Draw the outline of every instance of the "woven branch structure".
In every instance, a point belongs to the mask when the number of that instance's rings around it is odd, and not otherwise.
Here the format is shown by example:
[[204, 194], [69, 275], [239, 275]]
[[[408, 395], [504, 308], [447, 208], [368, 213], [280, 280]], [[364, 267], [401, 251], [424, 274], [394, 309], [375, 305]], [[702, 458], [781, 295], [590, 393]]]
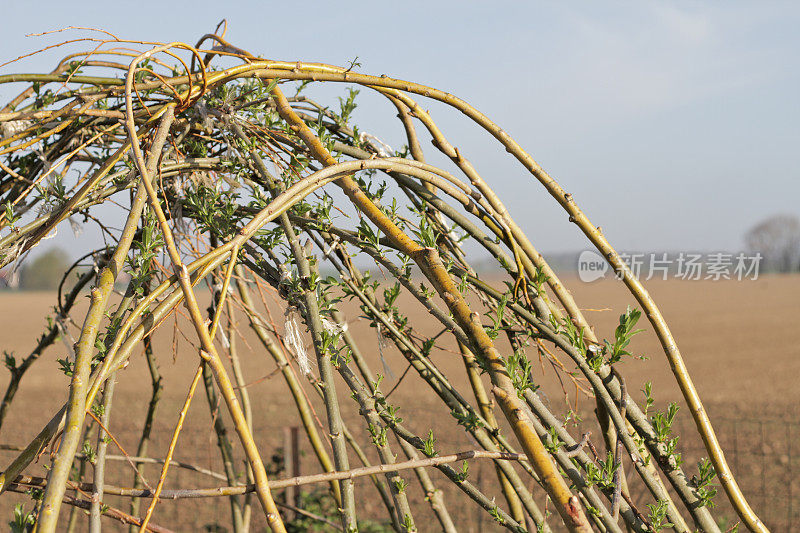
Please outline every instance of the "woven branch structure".
[[[17, 519], [38, 532], [55, 532], [64, 504], [88, 510], [91, 532], [110, 519], [142, 531], [165, 531], [180, 524], [158, 524], [158, 499], [218, 497], [230, 499], [232, 531], [248, 531], [252, 515], [262, 513], [271, 531], [297, 531], [301, 519], [331, 530], [357, 531], [363, 525], [353, 488], [359, 477], [370, 476], [374, 498], [384, 504], [386, 530], [416, 531], [415, 506], [404, 488], [419, 482], [442, 531], [458, 531], [453, 506], [477, 506], [510, 531], [720, 531], [711, 506], [717, 482], [747, 528], [767, 532], [739, 490], [669, 329], [655, 303], [603, 235], [565, 191], [498, 125], [455, 95], [420, 84], [325, 64], [262, 59], [227, 42], [222, 34], [207, 34], [194, 45], [129, 41], [106, 34], [69, 41], [89, 50], [66, 56], [51, 73], [1, 75], [0, 83], [24, 84], [24, 89], [0, 110], [0, 264], [9, 271], [66, 222], [98, 225], [108, 246], [88, 251], [77, 263], [94, 267], [65, 273], [53, 322], [27, 358], [7, 361], [11, 378], [0, 408], [0, 425], [11, 408], [19, 383], [43, 351], [71, 328], [76, 342], [62, 365], [70, 377], [69, 400], [0, 474], [0, 489], [34, 494], [34, 511]], [[526, 194], [548, 193], [616, 272], [641, 307], [624, 312], [612, 339], [600, 339], [564, 285], [492, 190], [492, 177], [483, 178], [423, 107], [430, 99], [460, 111], [467, 126], [485, 132], [487, 143], [509, 153], [531, 177]], [[186, 336], [196, 345], [196, 371], [179, 414], [169, 447], [153, 459], [143, 457], [149, 429], [144, 427], [138, 454], [113, 461], [114, 435], [113, 384], [124, 380], [128, 360], [144, 351], [154, 380], [141, 386], [143, 395], [150, 397], [149, 426], [163, 386], [149, 336], [177, 311], [188, 317]], [[682, 461], [670, 428], [675, 409], [660, 414], [632, 397], [615, 364], [631, 356], [627, 349], [642, 311], [658, 337], [708, 453], [695, 475]], [[290, 393], [319, 473], [294, 479], [272, 479], [264, 458], [272, 456], [251, 430], [259, 400], [250, 398], [239, 360], [266, 354], [282, 378], [271, 385]], [[182, 427], [197, 388], [205, 388], [227, 412], [237, 438], [219, 440], [225, 473], [209, 472], [218, 488], [165, 487], [170, 469], [190, 467], [174, 460]], [[534, 360], [550, 361], [555, 374], [594, 404], [596, 437], [578, 433], [537, 389], [531, 366]], [[450, 414], [436, 421], [403, 420], [387, 392], [408, 374], [417, 374]], [[353, 117], [359, 91], [385, 98], [407, 141], [400, 150], [358, 127]], [[320, 482], [335, 511], [327, 518], [301, 509], [286, 512], [276, 490]], [[136, 477], [129, 488], [106, 484], [105, 471], [127, 462], [134, 467], [154, 459], [162, 465], [159, 480]], [[435, 434], [444, 423], [468, 433], [475, 451], [437, 449]], [[366, 345], [348, 329], [344, 305], [356, 305], [379, 337]], [[368, 367], [374, 351], [383, 359], [402, 356], [404, 375], [388, 379]], [[233, 342], [235, 319], [250, 326], [259, 344], [246, 353]], [[465, 461], [493, 461], [495, 478], [488, 485], [469, 476]], [[306, 96], [307, 87], [331, 85], [344, 95], [331, 106]], [[80, 447], [90, 426], [99, 436], [83, 478], [70, 477], [75, 464], [85, 465], [88, 451]], [[282, 302], [277, 327], [260, 302], [262, 290], [272, 291]], [[470, 258], [478, 248], [494, 262], [495, 274], [481, 277]], [[422, 305], [426, 324], [437, 322], [440, 335], [426, 336], [407, 310]], [[434, 362], [444, 356], [462, 360], [459, 375], [446, 375]], [[44, 453], [50, 463], [46, 477], [33, 477], [25, 470]], [[103, 494], [131, 497], [129, 510], [103, 505]], [[76, 316], [73, 305], [85, 289], [91, 298], [85, 316]], [[645, 488], [647, 504], [635, 503], [628, 489], [634, 482]], [[99, 207], [114, 204], [124, 223], [115, 225]], [[368, 442], [379, 464], [368, 464], [357, 442]], [[435, 483], [457, 488], [446, 503]], [[233, 466], [233, 448], [246, 464]], [[209, 431], [225, 432], [220, 418]]]

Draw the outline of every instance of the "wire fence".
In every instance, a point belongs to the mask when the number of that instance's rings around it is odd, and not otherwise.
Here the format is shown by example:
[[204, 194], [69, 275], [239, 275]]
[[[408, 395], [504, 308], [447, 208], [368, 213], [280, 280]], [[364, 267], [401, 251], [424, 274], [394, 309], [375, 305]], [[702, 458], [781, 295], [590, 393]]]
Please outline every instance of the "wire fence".
[[[794, 440], [800, 435], [800, 418], [797, 413], [776, 412], [757, 419], [752, 413], [737, 415], [736, 409], [726, 405], [724, 415], [712, 416], [721, 443], [739, 483], [755, 510], [773, 532], [800, 530], [800, 506], [794, 500], [800, 492], [795, 473], [800, 472], [800, 456]], [[207, 498], [203, 499], [161, 500], [152, 521], [175, 531], [224, 532], [230, 523], [230, 505], [227, 498]], [[180, 454], [176, 460], [216, 472], [224, 472], [215, 436], [211, 429], [191, 424], [181, 432]], [[451, 484], [444, 483], [438, 472], [432, 471], [432, 479], [442, 491], [462, 532], [503, 531], [484, 511], [471, 507]], [[282, 421], [268, 417], [256, 421], [255, 433], [266, 462], [270, 462], [271, 476], [275, 479], [289, 477], [283, 468], [285, 440]], [[704, 454], [702, 443], [694, 435], [694, 425], [687, 413], [681, 412], [673, 427], [675, 434], [682, 435], [679, 447], [687, 473], [691, 475], [696, 472], [695, 464]], [[359, 500], [359, 517], [377, 524], [386, 516], [379, 499], [375, 498], [369, 478], [361, 478], [356, 483], [356, 490], [365, 496]], [[189, 487], [204, 488], [225, 485], [222, 481], [188, 469], [173, 467], [170, 471], [166, 487]], [[408, 493], [417, 510], [415, 516], [420, 531], [434, 531], [439, 529], [434, 515], [424, 504], [425, 497], [410, 472], [405, 474], [409, 483]], [[469, 465], [470, 478], [479, 485], [488, 487], [487, 494], [496, 496], [498, 503], [503, 502], [499, 487], [494, 484], [495, 471], [490, 461], [474, 460]], [[437, 449], [444, 453], [476, 448], [463, 433], [437, 428]], [[134, 472], [124, 461], [116, 461], [108, 471], [107, 480], [111, 485], [132, 486]], [[300, 460], [294, 471], [302, 474], [316, 473], [320, 469], [301, 435], [297, 450]], [[158, 458], [167, 445], [173, 429], [165, 426], [155, 426], [149, 456]], [[716, 497], [722, 530], [726, 531], [738, 523], [721, 490]], [[11, 519], [14, 505], [22, 501], [30, 508], [29, 499], [24, 495], [8, 494], [0, 498], [2, 525]], [[115, 436], [128, 451], [135, 449], [139, 434], [134, 425], [114, 431]], [[433, 421], [441, 418], [442, 413], [425, 406], [408, 410], [413, 419]], [[257, 502], [253, 497], [252, 531], [267, 531]], [[159, 476], [160, 464], [144, 464], [139, 467], [145, 478], [154, 482]], [[131, 499], [107, 496], [105, 504], [128, 512]], [[641, 512], [646, 515], [644, 491], [632, 484], [631, 493]], [[128, 531], [126, 526], [108, 519], [103, 525], [107, 531]], [[84, 531], [87, 523], [85, 513], [80, 511], [76, 532]], [[531, 486], [538, 501], [545, 505], [545, 493]], [[368, 442], [360, 442], [372, 461], [377, 462]], [[13, 456], [13, 452], [2, 451], [4, 463]], [[286, 501], [282, 491], [278, 491], [278, 501]], [[301, 489], [307, 493], [315, 488], [309, 485]], [[92, 469], [88, 468], [84, 480], [89, 480]], [[320, 492], [326, 491], [328, 486], [318, 485]], [[354, 419], [347, 422], [354, 426], [360, 422]], [[243, 475], [244, 460], [238, 460]], [[230, 431], [229, 438], [235, 442], [236, 436]]]
[[[800, 450], [794, 440], [800, 436], [800, 421], [796, 414], [785, 413], [767, 417], [757, 418], [751, 415], [736, 417], [712, 418], [718, 430], [718, 436], [736, 478], [754, 509], [773, 532], [794, 531], [800, 529], [800, 506], [794, 501], [800, 493], [800, 483], [794, 475], [800, 472]], [[700, 457], [704, 457], [705, 451], [699, 438], [686, 438], [681, 447], [685, 462], [691, 461], [696, 462]], [[729, 520], [721, 525], [729, 527], [736, 523], [735, 515], [728, 505], [724, 493], [720, 490], [715, 500], [722, 510], [721, 515]], [[685, 415], [676, 426], [676, 434], [689, 435], [694, 428], [691, 418]]]

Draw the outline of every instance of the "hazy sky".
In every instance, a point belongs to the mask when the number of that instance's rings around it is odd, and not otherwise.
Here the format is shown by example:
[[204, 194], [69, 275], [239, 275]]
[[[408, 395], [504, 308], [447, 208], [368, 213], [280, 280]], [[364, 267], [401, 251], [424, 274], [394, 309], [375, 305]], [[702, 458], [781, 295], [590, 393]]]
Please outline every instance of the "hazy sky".
[[[2, 62], [75, 33], [45, 38], [24, 35], [72, 25], [102, 27], [123, 37], [147, 40], [194, 42], [223, 18], [229, 19], [228, 40], [263, 57], [345, 64], [358, 55], [361, 72], [409, 79], [445, 89], [467, 100], [512, 134], [575, 199], [617, 248], [632, 250], [740, 250], [744, 231], [759, 220], [775, 213], [800, 214], [800, 108], [797, 101], [800, 87], [800, 8], [789, 2], [429, 2], [310, 2], [303, 4], [292, 2], [23, 2], [6, 0], [2, 23]], [[458, 115], [434, 103], [426, 103], [449, 137], [489, 181], [540, 250], [549, 251], [577, 250], [586, 246], [579, 233], [540, 185], [522, 171], [493, 140]], [[391, 120], [395, 112], [381, 99], [365, 98], [356, 119], [392, 143], [402, 144], [401, 131]], [[2, 67], [0, 73], [51, 69], [61, 52]], [[57, 242], [68, 245], [69, 233], [62, 230]]]

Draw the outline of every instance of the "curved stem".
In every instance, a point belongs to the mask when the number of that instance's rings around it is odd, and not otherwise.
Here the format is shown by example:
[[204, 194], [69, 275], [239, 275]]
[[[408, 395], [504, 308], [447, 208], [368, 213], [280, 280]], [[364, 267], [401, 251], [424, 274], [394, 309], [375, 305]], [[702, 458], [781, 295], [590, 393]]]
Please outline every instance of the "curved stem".
[[[146, 200], [147, 192], [144, 187], [140, 187], [134, 200], [124, 229], [116, 249], [108, 264], [98, 275], [98, 282], [91, 294], [91, 302], [77, 347], [75, 365], [70, 387], [70, 397], [66, 414], [66, 428], [48, 478], [50, 482], [45, 493], [36, 528], [37, 533], [52, 533], [55, 529], [67, 479], [78, 444], [86, 409], [86, 392], [95, 341], [115, 281], [120, 271], [133, 239]], [[166, 140], [173, 118], [173, 114], [167, 114], [161, 121], [153, 143], [155, 150], [151, 155], [146, 168], [143, 163], [139, 173], [145, 173], [157, 165], [161, 148]]]

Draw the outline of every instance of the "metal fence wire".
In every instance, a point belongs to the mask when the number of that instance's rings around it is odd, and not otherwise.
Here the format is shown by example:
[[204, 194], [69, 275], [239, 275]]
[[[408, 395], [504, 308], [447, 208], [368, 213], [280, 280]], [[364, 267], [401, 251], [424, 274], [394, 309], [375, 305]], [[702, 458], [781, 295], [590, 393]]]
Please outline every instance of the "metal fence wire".
[[[800, 530], [800, 506], [794, 502], [800, 488], [794, 472], [800, 472], [800, 458], [795, 440], [800, 434], [800, 417], [789, 413], [775, 413], [763, 418], [742, 414], [737, 417], [732, 407], [726, 406], [727, 415], [714, 417], [720, 440], [742, 489], [769, 528], [775, 532]], [[153, 521], [175, 531], [225, 532], [230, 522], [230, 506], [226, 498], [164, 500], [159, 503]], [[223, 471], [214, 433], [199, 426], [189, 426], [182, 432], [179, 461], [218, 472]], [[285, 428], [263, 420], [254, 427], [266, 460], [272, 460], [273, 478], [289, 477], [283, 466], [284, 451], [288, 445]], [[673, 433], [681, 436], [679, 448], [688, 473], [697, 472], [693, 466], [704, 454], [702, 443], [695, 435], [692, 419], [685, 412], [674, 421]], [[467, 505], [459, 505], [459, 529], [466, 532], [503, 531], [484, 513]], [[212, 487], [223, 482], [184, 468], [172, 468], [166, 485], [176, 487]], [[309, 474], [319, 470], [301, 435], [295, 452], [300, 464], [294, 466], [294, 473]], [[437, 449], [447, 452], [469, 449], [471, 445], [462, 434], [454, 432], [450, 434], [442, 433], [437, 442]], [[738, 522], [721, 489], [715, 498], [722, 531], [729, 530]], [[120, 460], [108, 471], [108, 482], [113, 485], [132, 486], [132, 470]], [[472, 461], [470, 465], [470, 477], [480, 484], [492, 483], [495, 473], [489, 461]], [[29, 507], [29, 500], [25, 495], [7, 494], [0, 498], [0, 508], [4, 525], [12, 517], [14, 505], [24, 501]], [[383, 520], [383, 510], [374, 498], [360, 499], [359, 516], [365, 519]], [[171, 435], [171, 428], [157, 425], [154, 429], [151, 456], [158, 457], [158, 452], [164, 449]], [[420, 531], [438, 531], [438, 525], [432, 512], [425, 516], [426, 505], [417, 506], [421, 515], [416, 517]], [[124, 447], [134, 448], [138, 433], [135, 427], [126, 426], [114, 434]], [[645, 490], [633, 483], [630, 488], [633, 499], [646, 514]], [[254, 500], [251, 531], [266, 531], [266, 525]], [[449, 484], [439, 483], [447, 502], [461, 502], [460, 496]], [[129, 510], [130, 499], [108, 496], [106, 503], [125, 511]], [[157, 479], [160, 465], [145, 464], [140, 467], [146, 478]], [[414, 418], [431, 420], [442, 414], [421, 406]], [[103, 523], [107, 531], [128, 531], [127, 527], [110, 520]], [[408, 495], [422, 503], [425, 495], [411, 482]], [[85, 531], [87, 516], [81, 510], [76, 517], [78, 521], [75, 531]], [[361, 486], [365, 492], [370, 488], [368, 477], [356, 482], [356, 491]], [[283, 503], [296, 501], [295, 497], [278, 492], [278, 499]], [[13, 452], [2, 451], [3, 460], [10, 458]], [[304, 486], [302, 492], [313, 491], [314, 486]], [[544, 492], [535, 493], [544, 504]], [[431, 471], [435, 483], [439, 472]], [[363, 442], [364, 449], [369, 451], [369, 443]], [[493, 487], [499, 501], [499, 488]]]

